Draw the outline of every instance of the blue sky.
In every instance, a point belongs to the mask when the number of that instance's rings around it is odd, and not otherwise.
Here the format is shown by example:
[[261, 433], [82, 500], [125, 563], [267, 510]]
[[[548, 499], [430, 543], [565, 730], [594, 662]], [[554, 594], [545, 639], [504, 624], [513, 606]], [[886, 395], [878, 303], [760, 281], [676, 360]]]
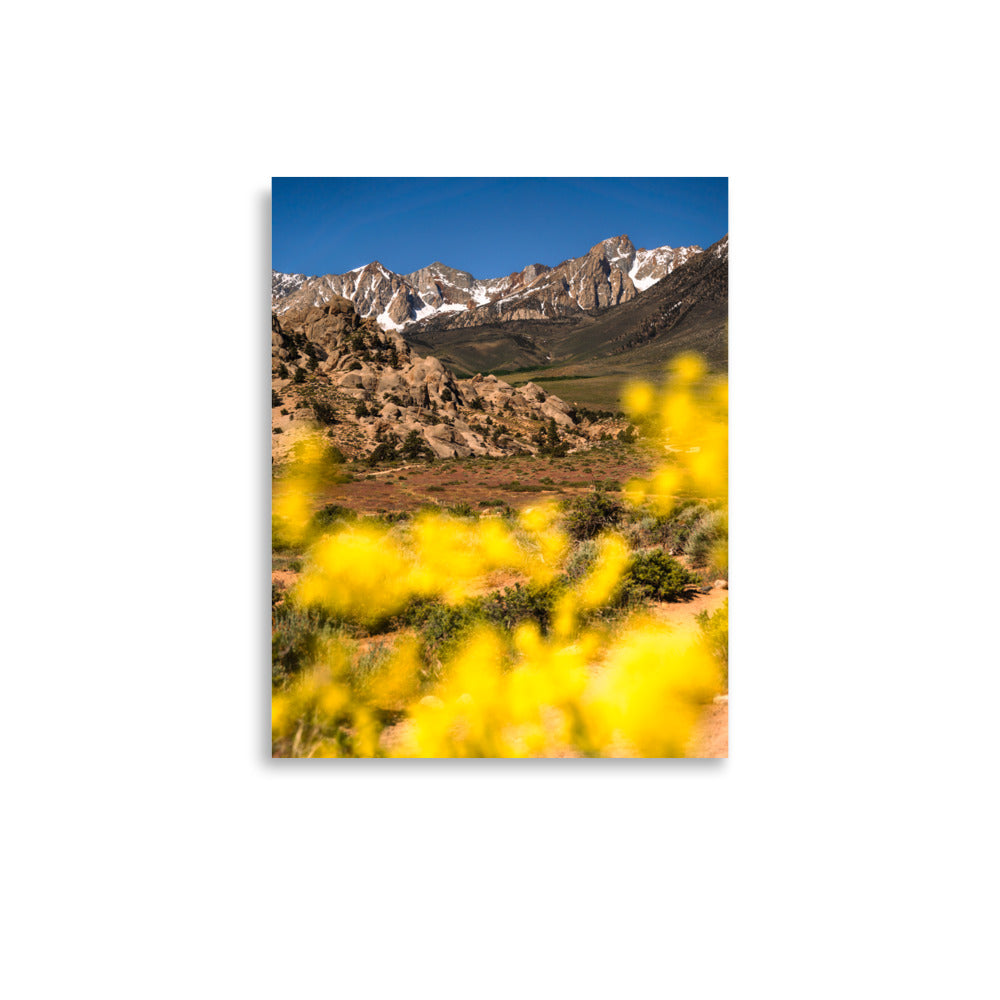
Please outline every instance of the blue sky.
[[342, 273], [376, 259], [396, 273], [408, 273], [438, 260], [484, 279], [510, 273], [535, 262], [551, 265], [582, 254], [606, 237], [628, 234], [637, 248], [698, 244], [705, 248], [728, 232], [728, 178], [272, 178], [272, 266], [278, 271], [309, 274]]

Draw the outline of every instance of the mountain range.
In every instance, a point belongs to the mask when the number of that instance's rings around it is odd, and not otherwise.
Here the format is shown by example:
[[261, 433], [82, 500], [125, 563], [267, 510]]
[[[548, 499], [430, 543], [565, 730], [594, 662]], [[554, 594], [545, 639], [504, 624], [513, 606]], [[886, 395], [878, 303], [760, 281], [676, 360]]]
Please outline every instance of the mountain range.
[[531, 381], [581, 406], [620, 410], [623, 388], [635, 378], [660, 379], [665, 361], [685, 350], [701, 353], [715, 371], [728, 368], [728, 234], [704, 250], [696, 246], [637, 250], [626, 235], [604, 240], [586, 254], [552, 267], [536, 263], [505, 277], [484, 280], [439, 263], [399, 276], [376, 261], [342, 275], [310, 276], [272, 272], [272, 309], [279, 318], [345, 299], [372, 328], [399, 335], [417, 354], [437, 357], [458, 379], [486, 372], [504, 376], [514, 385]]
[[501, 278], [477, 279], [471, 273], [436, 262], [406, 275], [396, 274], [376, 261], [342, 274], [330, 274], [314, 277], [272, 271], [272, 306], [279, 315], [289, 309], [323, 305], [335, 296], [349, 299], [362, 317], [373, 317], [382, 329], [400, 330], [436, 317], [451, 327], [467, 327], [508, 320], [552, 320], [630, 301], [700, 252], [700, 246], [636, 249], [626, 235], [600, 241], [586, 254], [551, 267], [537, 262]]

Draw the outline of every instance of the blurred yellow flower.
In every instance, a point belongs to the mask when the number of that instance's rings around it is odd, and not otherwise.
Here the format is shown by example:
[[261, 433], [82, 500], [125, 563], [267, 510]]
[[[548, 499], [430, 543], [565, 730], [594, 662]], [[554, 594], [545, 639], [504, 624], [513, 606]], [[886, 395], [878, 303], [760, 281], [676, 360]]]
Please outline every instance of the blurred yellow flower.
[[[302, 573], [290, 599], [305, 608], [321, 608], [341, 619], [370, 624], [402, 611], [415, 598], [435, 598], [456, 606], [468, 601], [488, 574], [503, 570], [542, 586], [557, 581], [546, 634], [532, 620], [506, 633], [484, 625], [472, 630], [438, 663], [410, 633], [387, 636], [377, 651], [365, 648], [371, 667], [361, 681], [351, 670], [362, 654], [359, 646], [335, 632], [311, 652], [308, 667], [272, 694], [272, 735], [284, 753], [316, 757], [396, 755], [429, 757], [618, 755], [669, 756], [683, 754], [701, 709], [720, 685], [720, 672], [696, 629], [671, 628], [649, 618], [630, 617], [616, 630], [584, 626], [613, 599], [631, 558], [625, 536], [613, 532], [600, 535], [591, 569], [573, 584], [560, 580], [571, 547], [558, 504], [540, 504], [523, 510], [514, 523], [493, 519], [468, 520], [440, 513], [422, 514], [405, 527], [359, 520], [320, 534], [311, 513], [334, 467], [328, 447], [317, 437], [299, 441], [273, 492], [273, 526], [277, 541], [308, 547]], [[663, 388], [639, 382], [628, 387], [625, 406], [664, 458], [648, 479], [628, 482], [624, 499], [666, 514], [680, 496], [702, 498], [724, 512], [728, 485], [728, 390], [725, 379], [708, 376], [703, 360], [689, 355], [674, 360]], [[725, 565], [725, 519], [711, 546], [715, 565]], [[388, 743], [385, 718], [401, 716]]]

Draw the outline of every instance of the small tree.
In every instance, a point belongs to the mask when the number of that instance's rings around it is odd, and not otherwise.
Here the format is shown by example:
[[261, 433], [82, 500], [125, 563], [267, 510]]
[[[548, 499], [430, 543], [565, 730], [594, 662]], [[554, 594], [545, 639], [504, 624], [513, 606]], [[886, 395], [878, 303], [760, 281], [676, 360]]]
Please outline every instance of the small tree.
[[406, 437], [400, 449], [400, 456], [405, 459], [415, 459], [431, 451], [424, 442], [422, 437], [417, 430], [411, 430]]
[[315, 402], [313, 405], [313, 410], [316, 418], [319, 423], [329, 426], [338, 423], [336, 414], [332, 406], [324, 402]]
[[551, 449], [559, 445], [559, 439], [554, 418], [550, 418], [546, 431], [545, 443], [547, 447]]
[[374, 466], [380, 462], [391, 461], [396, 458], [396, 452], [392, 445], [387, 442], [383, 441], [375, 447], [367, 459], [370, 466]]

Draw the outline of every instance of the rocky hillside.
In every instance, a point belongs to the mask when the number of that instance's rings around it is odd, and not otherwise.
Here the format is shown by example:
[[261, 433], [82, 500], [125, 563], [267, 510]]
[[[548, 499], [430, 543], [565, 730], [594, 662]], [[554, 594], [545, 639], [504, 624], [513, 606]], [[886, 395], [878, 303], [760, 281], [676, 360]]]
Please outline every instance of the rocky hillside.
[[343, 274], [307, 278], [301, 275], [272, 274], [272, 308], [280, 315], [295, 310], [322, 305], [339, 296], [350, 300], [362, 317], [373, 317], [382, 329], [398, 331], [434, 317], [449, 328], [469, 327], [510, 320], [547, 320], [575, 315], [627, 302], [702, 251], [700, 247], [636, 249], [626, 235], [603, 240], [583, 256], [567, 260], [554, 267], [536, 263], [504, 277], [482, 280], [438, 262], [406, 275], [395, 274], [376, 261]]
[[659, 378], [663, 362], [683, 351], [693, 350], [703, 354], [716, 370], [726, 370], [728, 361], [728, 234], [705, 251], [695, 254], [649, 288], [623, 303], [555, 320], [495, 321], [470, 329], [457, 329], [439, 319], [432, 319], [404, 333], [415, 349], [439, 357], [456, 372], [497, 371], [546, 371], [551, 378], [585, 374], [598, 375], [628, 367], [635, 377]]
[[459, 380], [435, 357], [419, 357], [395, 330], [383, 330], [372, 318], [362, 318], [349, 300], [336, 295], [321, 305], [291, 307], [272, 317], [272, 453], [281, 456], [307, 424], [319, 423], [346, 456], [367, 458], [380, 447], [412, 459], [424, 454], [439, 458], [530, 453], [545, 449], [575, 450], [622, 429], [624, 425], [583, 413], [531, 383], [515, 388], [491, 375]]
[[[602, 338], [609, 354], [634, 356], [648, 345], [673, 351], [688, 350], [698, 351], [721, 370], [726, 370], [728, 361], [728, 264], [729, 248], [728, 234], [706, 251], [690, 261], [646, 295], [639, 298], [619, 315], [609, 314], [605, 322], [596, 324], [590, 335]], [[652, 354], [658, 358], [664, 351], [655, 349]]]

